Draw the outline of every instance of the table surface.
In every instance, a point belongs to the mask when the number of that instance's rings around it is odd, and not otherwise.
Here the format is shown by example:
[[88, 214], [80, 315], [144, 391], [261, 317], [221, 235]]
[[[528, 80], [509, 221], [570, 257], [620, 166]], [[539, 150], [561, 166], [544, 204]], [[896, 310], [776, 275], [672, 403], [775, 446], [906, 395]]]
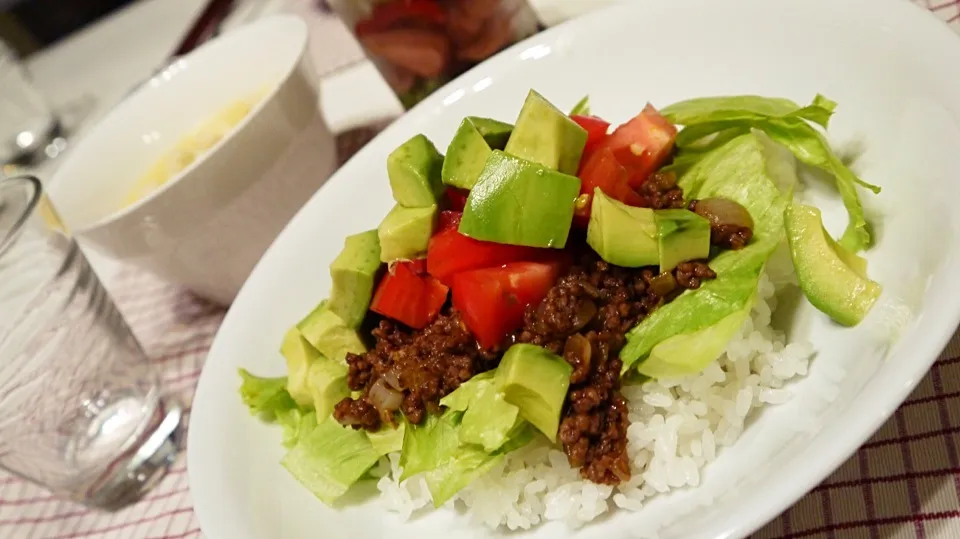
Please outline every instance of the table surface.
[[[814, 537], [960, 538], [960, 338], [958, 334], [911, 397], [859, 452], [801, 501], [754, 535], [758, 539]], [[142, 0], [30, 58], [29, 66], [37, 85], [64, 114], [74, 140], [166, 59], [204, 5], [196, 0]], [[109, 515], [90, 512], [75, 504], [52, 499], [46, 491], [0, 472], [0, 539], [106, 538], [167, 539], [203, 537], [192, 508], [183, 457], [159, 486], [137, 505]], [[166, 283], [88, 250], [88, 256], [162, 375], [164, 390], [190, 404], [207, 351], [225, 312]], [[334, 20], [316, 14], [311, 37], [323, 52], [320, 106], [336, 134], [342, 161], [376, 133], [370, 125], [403, 112], [394, 96], [370, 63], [362, 58], [356, 44], [344, 39]], [[616, 0], [530, 0], [548, 25]], [[245, 0], [227, 23], [229, 27], [275, 11], [301, 12], [309, 0]], [[960, 31], [960, 0], [914, 0]], [[32, 170], [41, 177], [50, 177], [59, 162], [54, 160]], [[135, 30], [139, 39], [128, 39]]]

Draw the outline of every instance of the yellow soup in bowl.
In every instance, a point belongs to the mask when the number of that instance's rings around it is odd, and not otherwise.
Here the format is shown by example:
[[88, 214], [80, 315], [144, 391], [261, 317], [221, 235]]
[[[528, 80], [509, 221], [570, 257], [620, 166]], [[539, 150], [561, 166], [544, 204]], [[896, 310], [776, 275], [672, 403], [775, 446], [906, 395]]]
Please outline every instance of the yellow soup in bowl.
[[225, 137], [244, 119], [248, 116], [254, 107], [265, 95], [267, 91], [261, 91], [247, 99], [236, 101], [222, 109], [179, 140], [175, 146], [167, 151], [138, 179], [125, 198], [123, 204], [124, 209], [146, 197], [183, 171]]

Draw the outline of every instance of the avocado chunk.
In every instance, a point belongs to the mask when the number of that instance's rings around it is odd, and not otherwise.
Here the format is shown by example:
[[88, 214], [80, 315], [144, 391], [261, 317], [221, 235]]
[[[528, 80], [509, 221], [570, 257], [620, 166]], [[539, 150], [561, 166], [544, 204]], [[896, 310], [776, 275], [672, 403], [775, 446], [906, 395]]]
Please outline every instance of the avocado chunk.
[[403, 259], [413, 259], [425, 253], [436, 222], [437, 212], [437, 205], [417, 208], [405, 207], [398, 204], [385, 216], [378, 229], [378, 233], [380, 248], [380, 260], [384, 262], [390, 262]]
[[831, 238], [823, 226], [820, 211], [814, 207], [794, 203], [787, 207], [785, 214], [785, 226], [791, 255], [801, 288], [811, 304], [840, 324], [847, 326], [855, 326], [866, 316], [882, 292], [880, 285], [865, 276], [865, 262], [854, 254], [846, 251]]
[[349, 395], [350, 391], [347, 384], [348, 368], [343, 364], [321, 356], [311, 364], [307, 374], [307, 385], [318, 420], [322, 421], [332, 414], [334, 406]]
[[302, 320], [296, 327], [304, 339], [322, 355], [331, 360], [345, 365], [345, 357], [347, 353], [361, 354], [366, 352], [366, 348], [357, 331], [347, 326], [343, 319], [329, 309], [329, 303], [324, 301], [313, 311]]
[[475, 239], [521, 246], [563, 248], [566, 243], [573, 217], [575, 200], [579, 194], [580, 178], [544, 168], [540, 165], [495, 149], [488, 159], [476, 184], [469, 194], [458, 232]]
[[513, 129], [512, 125], [495, 120], [477, 117], [467, 117], [461, 123], [448, 148], [442, 169], [442, 180], [444, 184], [467, 190], [472, 189], [480, 175], [490, 154], [493, 149], [503, 149]]
[[377, 273], [381, 265], [378, 230], [373, 230], [349, 236], [345, 240], [343, 249], [330, 266], [330, 272], [333, 284], [328, 307], [345, 321], [347, 327], [356, 328], [361, 324], [369, 308]]
[[434, 206], [443, 191], [441, 176], [443, 157], [429, 139], [422, 134], [418, 134], [393, 151], [387, 158], [387, 171], [394, 199], [399, 204], [411, 208]]
[[286, 361], [288, 374], [286, 387], [287, 391], [297, 404], [301, 406], [309, 406], [313, 404], [313, 396], [310, 390], [309, 371], [311, 366], [320, 360], [320, 353], [303, 337], [297, 328], [293, 327], [285, 334], [280, 351]]
[[658, 247], [660, 262], [660, 273], [670, 271], [682, 262], [708, 258], [710, 250], [711, 224], [708, 220], [693, 212], [683, 209], [670, 209], [668, 210], [655, 210], [654, 214], [657, 227]]
[[587, 242], [604, 261], [623, 267], [640, 267], [654, 265], [660, 261], [657, 225], [654, 210], [628, 206], [608, 196], [599, 188], [595, 188], [591, 205], [591, 214], [587, 231]]
[[504, 150], [508, 154], [540, 164], [549, 169], [572, 175], [576, 175], [587, 138], [587, 131], [535, 91], [531, 89], [524, 103], [515, 126]]
[[569, 379], [573, 369], [564, 359], [539, 346], [527, 344], [515, 344], [509, 348], [503, 357], [496, 373], [496, 382], [506, 401], [519, 409], [520, 416], [529, 422], [555, 443], [558, 429], [561, 411], [569, 386]]

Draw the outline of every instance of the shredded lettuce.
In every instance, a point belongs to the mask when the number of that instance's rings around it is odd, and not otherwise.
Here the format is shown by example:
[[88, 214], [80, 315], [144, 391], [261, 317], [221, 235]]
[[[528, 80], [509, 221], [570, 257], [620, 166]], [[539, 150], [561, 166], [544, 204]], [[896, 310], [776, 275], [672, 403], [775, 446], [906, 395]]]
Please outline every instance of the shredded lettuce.
[[456, 411], [464, 411], [459, 433], [460, 442], [464, 444], [474, 444], [482, 446], [486, 452], [496, 451], [508, 441], [511, 430], [521, 421], [518, 407], [506, 401], [494, 379], [495, 370], [477, 375], [463, 384], [455, 391], [441, 400], [440, 404]]
[[389, 426], [385, 426], [376, 432], [368, 432], [367, 435], [375, 451], [381, 456], [401, 451], [405, 432], [405, 424], [401, 423], [396, 429]]
[[299, 408], [294, 408], [282, 413], [278, 413], [276, 421], [283, 429], [283, 446], [289, 449], [293, 447], [303, 437], [309, 434], [317, 425], [317, 414], [313, 411], [305, 411]]
[[589, 96], [584, 96], [571, 110], [569, 114], [570, 116], [577, 115], [590, 115], [591, 113], [589, 102]]
[[364, 432], [341, 426], [338, 422], [331, 418], [322, 422], [301, 438], [282, 460], [281, 464], [303, 485], [324, 503], [330, 505], [347, 492], [350, 487], [364, 476], [369, 469], [379, 460], [379, 455]]
[[400, 460], [403, 471], [401, 480], [423, 473], [435, 507], [440, 507], [454, 495], [474, 480], [488, 471], [506, 454], [527, 444], [533, 439], [534, 432], [526, 422], [520, 422], [510, 431], [506, 442], [498, 450], [491, 453], [479, 445], [461, 442], [460, 432], [463, 422], [464, 412], [448, 409], [442, 416], [428, 415], [421, 425], [407, 425]]
[[240, 388], [241, 398], [251, 414], [260, 418], [265, 421], [275, 421], [281, 415], [299, 407], [286, 390], [287, 377], [266, 378], [258, 377], [243, 369], [239, 369], [239, 374], [243, 380]]
[[[627, 334], [627, 344], [621, 352], [624, 373], [640, 361], [637, 371], [641, 374], [653, 377], [669, 371], [673, 375], [697, 373], [717, 357], [701, 354], [687, 358], [663, 353], [653, 356], [651, 352], [655, 346], [675, 336], [694, 334], [721, 322], [737, 312], [749, 311], [765, 263], [784, 238], [783, 213], [789, 200], [769, 173], [767, 147], [756, 134], [750, 133], [739, 137], [705, 155], [678, 182], [689, 198], [723, 197], [738, 202], [747, 209], [754, 221], [754, 238], [748, 246], [738, 251], [725, 251], [710, 261], [710, 267], [717, 273], [717, 278], [703, 283], [699, 289], [688, 291], [655, 311]], [[700, 333], [725, 344], [733, 334], [716, 331]], [[716, 348], [699, 343], [707, 351]]]
[[686, 127], [678, 135], [676, 143], [680, 153], [672, 168], [681, 173], [690, 168], [705, 145], [710, 149], [715, 148], [707, 138], [719, 133], [733, 134], [751, 128], [764, 131], [771, 139], [787, 148], [802, 162], [825, 171], [834, 177], [836, 186], [849, 215], [849, 223], [840, 241], [843, 247], [855, 253], [868, 248], [872, 240], [856, 188], [858, 184], [878, 194], [881, 188], [861, 180], [846, 166], [832, 150], [823, 135], [814, 128], [811, 123], [826, 128], [837, 104], [818, 94], [811, 105], [802, 107], [786, 99], [754, 96], [741, 96], [698, 98], [676, 103], [665, 108], [660, 112], [672, 122]]

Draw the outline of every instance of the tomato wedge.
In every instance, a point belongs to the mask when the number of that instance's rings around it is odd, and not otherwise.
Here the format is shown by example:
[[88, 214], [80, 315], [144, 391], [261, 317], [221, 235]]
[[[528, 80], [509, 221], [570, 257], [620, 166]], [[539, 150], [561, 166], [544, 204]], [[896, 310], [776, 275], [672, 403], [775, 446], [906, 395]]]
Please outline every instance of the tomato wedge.
[[604, 141], [607, 135], [610, 123], [600, 118], [594, 116], [576, 115], [572, 115], [571, 119], [584, 128], [587, 132], [587, 139], [584, 151], [585, 153], [590, 151]]
[[441, 228], [429, 241], [427, 253], [427, 272], [445, 284], [450, 284], [451, 277], [460, 272], [503, 265], [510, 262], [540, 260], [552, 250], [503, 244], [473, 239], [459, 233], [456, 227]]
[[443, 231], [449, 229], [456, 229], [459, 225], [463, 212], [447, 210], [439, 213], [437, 231]]
[[385, 275], [379, 284], [372, 300], [370, 310], [400, 322], [412, 328], [421, 329], [433, 321], [446, 301], [449, 288], [431, 276], [423, 274], [423, 260], [419, 261], [406, 261], [393, 264], [390, 271]]
[[453, 187], [448, 187], [446, 190], [446, 195], [448, 199], [450, 207], [450, 210], [460, 212], [464, 210], [469, 192], [469, 191], [464, 190]]
[[603, 143], [612, 150], [617, 159], [628, 171], [630, 185], [635, 188], [640, 185], [669, 158], [677, 133], [677, 128], [665, 118], [651, 105], [647, 104], [640, 114], [616, 129]]
[[581, 192], [582, 201], [579, 201], [575, 212], [574, 223], [581, 227], [587, 226], [589, 220], [594, 189], [599, 187], [604, 193], [613, 198], [628, 205], [639, 206], [643, 205], [643, 199], [628, 185], [629, 174], [627, 169], [621, 165], [610, 148], [606, 146], [602, 146], [590, 154], [581, 166], [579, 174], [581, 181]]
[[501, 344], [505, 337], [522, 326], [526, 306], [537, 304], [546, 296], [558, 277], [563, 262], [551, 262], [514, 262], [500, 267], [475, 270], [456, 274], [453, 278], [452, 294], [454, 307], [460, 312], [466, 325], [484, 349], [491, 349]]

